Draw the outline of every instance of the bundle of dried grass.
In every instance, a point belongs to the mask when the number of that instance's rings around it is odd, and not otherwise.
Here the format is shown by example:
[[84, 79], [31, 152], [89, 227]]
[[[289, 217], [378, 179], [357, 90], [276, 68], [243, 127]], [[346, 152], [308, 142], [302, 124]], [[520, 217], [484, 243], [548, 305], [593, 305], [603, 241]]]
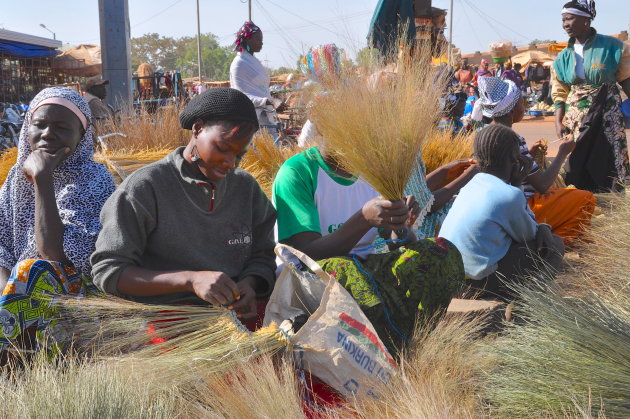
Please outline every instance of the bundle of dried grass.
[[428, 135], [426, 140], [422, 146], [422, 156], [427, 170], [427, 174], [448, 163], [460, 159], [471, 158], [473, 153], [473, 145], [474, 134], [459, 133], [453, 136], [451, 131], [434, 129]]
[[10, 170], [15, 164], [17, 160], [18, 151], [17, 147], [13, 147], [4, 151], [0, 156], [0, 185], [2, 185], [6, 179], [8, 175]]
[[173, 150], [166, 148], [161, 148], [159, 149], [151, 149], [132, 151], [121, 149], [110, 150], [106, 152], [100, 150], [94, 154], [94, 160], [105, 165], [119, 183], [136, 170], [148, 164], [159, 160], [163, 158]]
[[176, 393], [168, 391], [154, 392], [142, 383], [146, 378], [133, 375], [130, 371], [119, 368], [112, 364], [87, 362], [74, 358], [66, 358], [57, 363], [52, 363], [42, 355], [22, 369], [17, 367], [0, 370], [0, 395], [1, 417], [9, 419], [36, 418], [92, 418], [169, 419], [177, 416], [178, 411]]
[[[385, 199], [398, 200], [404, 196], [404, 191], [423, 143], [438, 117], [438, 99], [442, 90], [442, 84], [431, 66], [429, 50], [416, 49], [412, 58], [405, 58], [398, 63], [397, 77], [375, 89], [363, 79], [351, 74], [342, 76], [332, 91], [315, 101], [312, 111], [312, 119], [325, 140], [322, 146], [326, 152], [334, 156], [348, 172], [359, 175], [377, 190]], [[411, 55], [402, 53], [403, 58]]]
[[579, 297], [593, 293], [610, 304], [630, 315], [630, 277], [628, 273], [628, 256], [630, 252], [630, 201], [629, 190], [624, 194], [603, 194], [597, 195], [598, 205], [602, 210], [599, 215], [593, 217], [591, 227], [584, 233], [580, 242], [575, 245], [571, 269], [559, 277], [558, 281], [563, 291], [575, 297]]
[[187, 144], [190, 139], [190, 132], [180, 127], [179, 114], [181, 110], [178, 106], [159, 107], [153, 114], [144, 108], [137, 112], [117, 118], [113, 118], [99, 123], [99, 133], [106, 133], [117, 132], [124, 133], [127, 137], [112, 137], [107, 140], [108, 148], [114, 152], [118, 150], [128, 153], [139, 151], [151, 150], [172, 149]]
[[181, 305], [175, 306], [142, 304], [115, 298], [90, 298], [84, 299], [66, 298], [58, 300], [65, 310], [63, 318], [74, 335], [73, 344], [76, 351], [87, 351], [96, 358], [113, 360], [134, 369], [150, 371], [175, 385], [203, 374], [225, 371], [233, 365], [263, 354], [272, 353], [287, 346], [290, 333], [290, 323], [279, 328], [275, 323], [252, 333], [241, 324], [234, 312], [221, 307]]
[[472, 318], [452, 315], [441, 319], [437, 324], [433, 323], [417, 331], [410, 346], [411, 350], [401, 358], [399, 373], [383, 389], [379, 389], [380, 398], [354, 401], [349, 404], [350, 410], [363, 418], [381, 417], [396, 418], [473, 418], [483, 416], [484, 407], [478, 395], [484, 381], [484, 370], [494, 365], [494, 360], [479, 342], [480, 332], [487, 320], [483, 317]]
[[294, 366], [288, 359], [282, 358], [276, 362], [270, 355], [263, 355], [253, 363], [236, 368], [227, 375], [212, 375], [204, 377], [193, 384], [192, 388], [184, 389], [183, 394], [185, 409], [185, 417], [217, 417], [249, 419], [253, 417], [268, 418], [305, 418], [302, 408], [302, 400]]
[[295, 145], [287, 146], [279, 146], [275, 144], [273, 138], [265, 131], [259, 131], [254, 138], [250, 146], [248, 151], [241, 162], [240, 166], [255, 178], [267, 196], [271, 199], [272, 184], [279, 169], [286, 160], [302, 150]]
[[537, 287], [517, 287], [521, 302], [520, 311], [528, 323], [524, 326], [512, 327], [504, 338], [498, 340], [488, 349], [496, 354], [500, 366], [489, 375], [486, 391], [494, 410], [499, 416], [520, 417], [549, 417], [575, 413], [578, 406], [589, 406], [590, 410], [584, 417], [592, 417], [603, 411], [611, 417], [630, 417], [630, 314], [593, 293], [579, 298], [562, 296], [562, 290], [538, 284]]

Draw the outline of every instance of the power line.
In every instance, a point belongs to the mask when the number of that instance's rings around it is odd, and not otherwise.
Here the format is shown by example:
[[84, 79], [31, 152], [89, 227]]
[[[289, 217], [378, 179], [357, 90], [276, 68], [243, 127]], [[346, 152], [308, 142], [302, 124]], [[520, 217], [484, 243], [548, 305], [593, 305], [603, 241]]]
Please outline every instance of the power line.
[[184, 0], [178, 0], [173, 3], [164, 9], [160, 11], [148, 18], [130, 27], [134, 28], [143, 24], [151, 20], [165, 12], [173, 7], [179, 3]]
[[347, 41], [352, 42], [344, 35], [334, 31], [327, 27], [319, 24], [313, 21], [311, 21], [283, 7], [271, 0], [267, 0], [268, 2], [289, 14], [293, 16], [310, 24], [318, 27], [346, 40]]
[[[502, 26], [511, 32], [517, 35], [526, 41], [530, 41], [532, 39], [520, 33], [511, 28], [495, 18], [487, 14], [469, 1], [470, 0], [463, 0], [483, 18], [491, 20]], [[491, 24], [488, 22], [489, 26]]]

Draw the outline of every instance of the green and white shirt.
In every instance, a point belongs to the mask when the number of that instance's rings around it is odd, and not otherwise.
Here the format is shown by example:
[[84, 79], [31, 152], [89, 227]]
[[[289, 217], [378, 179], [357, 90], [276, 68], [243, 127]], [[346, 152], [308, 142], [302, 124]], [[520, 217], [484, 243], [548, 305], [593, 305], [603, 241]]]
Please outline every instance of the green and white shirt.
[[[369, 184], [355, 177], [347, 178], [338, 175], [327, 165], [317, 148], [311, 148], [288, 159], [281, 167], [274, 181], [273, 188], [273, 201], [277, 211], [277, 240], [282, 242], [299, 233], [311, 231], [326, 235], [334, 232], [353, 215], [362, 208], [365, 203], [380, 195]], [[372, 228], [364, 235], [351, 252], [363, 258], [373, 253], [379, 253], [384, 245], [370, 248], [375, 242], [378, 232], [376, 228]]]

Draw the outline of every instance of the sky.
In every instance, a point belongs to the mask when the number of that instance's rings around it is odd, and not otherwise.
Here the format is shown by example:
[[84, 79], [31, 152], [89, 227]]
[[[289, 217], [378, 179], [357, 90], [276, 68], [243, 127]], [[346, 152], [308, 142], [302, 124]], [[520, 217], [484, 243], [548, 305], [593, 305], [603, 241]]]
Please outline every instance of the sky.
[[[252, 19], [264, 32], [264, 48], [257, 56], [267, 67], [276, 68], [282, 66], [294, 67], [298, 57], [312, 46], [329, 43], [335, 43], [346, 50], [350, 58], [366, 45], [366, 37], [370, 21], [378, 0], [252, 0]], [[453, 27], [453, 43], [465, 53], [487, 50], [490, 43], [499, 40], [510, 40], [516, 45], [526, 45], [533, 39], [567, 40], [561, 27], [560, 10], [566, 0], [454, 0]], [[74, 45], [85, 43], [100, 43], [98, 8], [98, 0], [0, 0], [0, 28], [46, 37], [53, 35], [39, 25], [44, 24], [55, 33], [58, 40]], [[128, 0], [132, 38], [154, 32], [161, 35], [177, 37], [196, 35], [196, 0]], [[231, 45], [235, 34], [248, 16], [247, 0], [200, 0], [201, 33], [211, 32], [218, 36], [221, 45]], [[598, 15], [593, 24], [600, 33], [609, 34], [627, 30], [630, 25], [630, 0], [601, 0], [597, 2]], [[450, 0], [433, 0], [433, 6], [448, 9]]]

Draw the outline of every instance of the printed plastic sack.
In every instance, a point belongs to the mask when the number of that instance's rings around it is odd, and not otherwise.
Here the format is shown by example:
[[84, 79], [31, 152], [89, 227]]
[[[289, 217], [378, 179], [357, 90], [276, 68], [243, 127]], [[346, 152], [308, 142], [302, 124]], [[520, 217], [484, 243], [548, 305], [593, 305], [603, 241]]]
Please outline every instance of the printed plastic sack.
[[[333, 278], [323, 271], [317, 263], [304, 254], [288, 246], [278, 245], [275, 252], [286, 264], [278, 278], [265, 312], [264, 325], [268, 325], [272, 322], [280, 324], [285, 320], [292, 320], [308, 317], [303, 326], [292, 336], [291, 341], [297, 366], [307, 370], [348, 398], [377, 397], [376, 388], [379, 383], [387, 384], [396, 370], [396, 364], [376, 333], [374, 328], [350, 294]], [[312, 271], [300, 270], [302, 264]]]

